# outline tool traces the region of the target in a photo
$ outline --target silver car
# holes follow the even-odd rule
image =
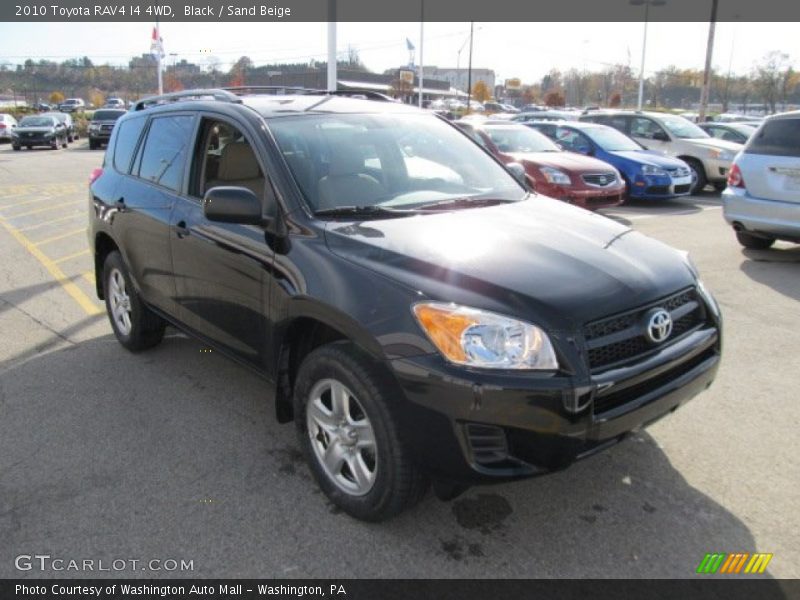
[[[4,113],[0,113],[0,140],[7,140],[9,141],[13,138],[12,133],[17,125],[17,121],[12,115]]]
[[[740,243],[747,248],[767,249],[778,239],[800,243],[800,110],[768,117],[761,125],[735,159],[728,178],[728,185],[723,194],[724,217],[733,227]]]

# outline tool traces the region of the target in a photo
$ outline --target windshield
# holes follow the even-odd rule
[[[506,170],[457,129],[433,116],[421,114],[329,114],[273,119],[269,124],[283,155],[312,211],[334,209],[338,207],[373,207],[416,209],[453,200],[481,200],[520,201],[528,194]]]
[[[19,124],[20,127],[52,127],[54,124],[54,120],[50,117],[30,116],[22,119],[22,120]]]
[[[636,151],[644,149],[637,142],[612,127],[594,127],[583,129],[582,132],[592,139],[599,147],[608,152],[623,151]]]
[[[699,127],[683,117],[661,116],[660,119],[663,125],[668,129],[670,133],[679,138],[684,139],[706,138],[711,137]]]
[[[560,152],[559,148],[548,138],[544,135],[526,126],[512,126],[510,127],[485,127],[485,131],[501,152],[529,153],[532,152]]]
[[[94,113],[92,120],[95,121],[110,121],[115,120],[119,118],[126,113],[125,111],[111,110],[99,110]]]

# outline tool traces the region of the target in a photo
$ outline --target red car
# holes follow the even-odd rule
[[[529,181],[538,193],[592,210],[622,204],[627,186],[616,168],[598,159],[565,151],[544,135],[523,125],[494,121],[479,122],[471,121],[460,121],[455,124],[504,163],[517,162],[525,168]]]

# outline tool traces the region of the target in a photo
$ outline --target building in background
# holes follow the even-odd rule
[[[432,78],[449,81],[450,86],[462,91],[467,92],[467,88],[470,77],[468,68],[442,68],[434,66],[425,66],[423,69],[425,79]],[[477,81],[483,81],[489,90],[494,90],[496,84],[495,77],[495,73],[492,69],[478,68],[473,68],[471,75],[471,83],[473,87]]]

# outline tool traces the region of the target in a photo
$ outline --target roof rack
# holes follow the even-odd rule
[[[239,95],[251,93],[261,93],[281,95],[286,94],[300,94],[305,95],[309,94],[328,95],[346,96],[351,97],[358,96],[362,96],[370,100],[394,102],[395,100],[387,95],[372,90],[360,89],[360,88],[329,90],[290,86],[238,86],[236,87],[226,87],[220,89]]]
[[[241,103],[241,99],[237,96],[229,91],[222,89],[193,89],[147,97],[137,101],[132,109],[136,111],[142,110],[152,105],[164,104],[189,99],[205,99],[210,98],[219,101],[234,103]]]
[[[396,102],[393,98],[386,95],[372,90],[352,89],[331,91],[311,88],[288,86],[238,86],[232,87],[205,89],[193,89],[147,97],[137,101],[132,110],[137,111],[142,110],[151,106],[191,99],[212,99],[217,101],[233,103],[242,103],[240,96],[248,94],[291,95],[291,94],[308,95],[312,94],[356,97],[360,96],[370,100],[389,102]]]

